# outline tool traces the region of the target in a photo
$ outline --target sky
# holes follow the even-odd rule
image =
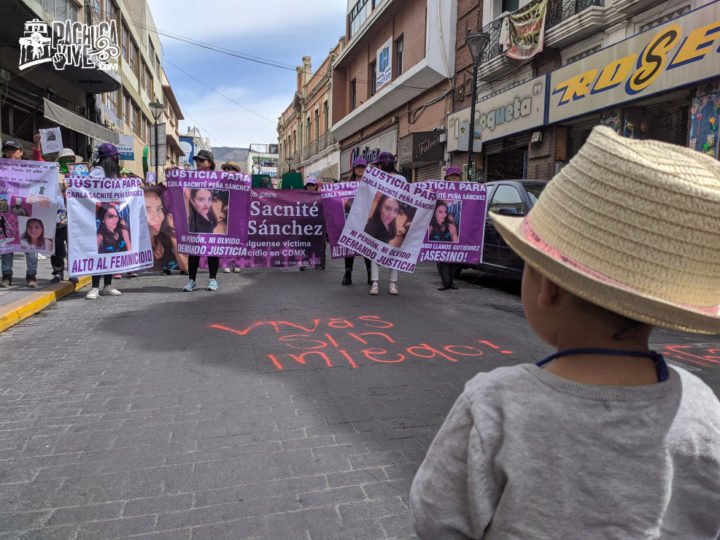
[[[197,126],[205,137],[210,138],[212,146],[248,147],[252,143],[277,143],[277,118],[292,101],[296,87],[295,66],[301,65],[303,56],[312,56],[314,72],[345,32],[346,0],[184,0],[148,0],[158,32],[172,34],[283,65],[289,69],[268,66],[216,52],[161,35],[164,67],[185,118],[181,123],[181,133],[186,132],[187,126]]]

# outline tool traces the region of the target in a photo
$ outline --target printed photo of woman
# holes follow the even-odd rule
[[[42,251],[51,252],[49,251],[54,251],[54,242],[50,239],[46,239],[44,235],[45,230],[43,222],[39,219],[35,218],[28,218],[25,224],[25,231],[21,236],[20,243],[23,250],[27,252]]]
[[[126,222],[121,218],[116,205],[105,203],[98,203],[96,210],[96,217],[99,222],[97,235],[98,251],[99,254],[126,252],[131,250],[130,233]]]
[[[450,213],[448,203],[442,200],[437,200],[433,216],[428,227],[428,242],[444,242],[459,243],[458,227],[455,218]]]
[[[192,233],[215,234],[215,229],[218,224],[218,219],[213,208],[213,198],[212,191],[208,189],[185,189],[185,196],[189,203],[188,212],[188,231]]]
[[[212,195],[212,207],[214,212],[217,217],[217,224],[212,234],[226,235],[228,231],[229,199],[229,191],[221,190],[213,190]]]
[[[375,197],[370,216],[366,224],[364,232],[382,242],[387,243],[397,248],[401,246],[410,227],[415,213],[415,208],[408,206],[389,196],[378,192]]]

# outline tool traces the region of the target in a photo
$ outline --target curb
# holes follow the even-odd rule
[[[59,284],[52,285],[41,291],[30,293],[24,298],[11,303],[0,308],[0,333],[41,311],[64,297],[81,289],[90,283],[91,279],[89,276],[79,278],[79,283],[64,282]]]

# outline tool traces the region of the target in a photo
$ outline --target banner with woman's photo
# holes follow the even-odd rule
[[[422,186],[409,183],[402,177],[386,173],[375,167],[368,167],[359,185],[346,222],[339,240],[339,244],[369,259],[382,266],[410,273],[414,272],[423,241],[427,234],[427,229],[435,208],[436,195]]]
[[[335,259],[354,256],[356,254],[351,250],[338,244],[341,235],[354,200],[358,186],[358,182],[344,182],[323,184],[321,187],[321,197],[328,239],[330,244],[331,258]]]
[[[71,276],[116,274],[149,268],[153,267],[153,253],[151,247],[146,215],[144,195],[141,178],[109,178],[66,176],[69,246],[69,272]]]
[[[161,185],[153,185],[144,187],[145,206],[154,262],[153,270],[169,274],[175,271],[188,271],[187,256],[178,252],[177,241],[175,231],[175,224],[169,190]]]
[[[437,197],[433,214],[427,229],[423,246],[420,255],[419,262],[438,262],[471,264],[480,262],[483,246],[487,198],[486,184],[473,182],[424,181],[413,184],[435,192]]]
[[[59,172],[57,163],[20,160],[0,159],[0,254],[22,252],[53,254],[55,248],[54,243],[57,218],[57,207],[59,191]]]
[[[240,173],[231,173],[220,171],[194,171],[175,169],[166,172],[166,183],[169,193],[178,253],[186,255],[229,257],[241,256],[248,241],[248,215],[250,200],[251,176]]]
[[[269,268],[310,267],[325,266],[325,228],[323,224],[323,210],[319,194],[313,191],[291,190],[253,189],[249,220],[249,241],[244,254],[233,259],[238,267]]]

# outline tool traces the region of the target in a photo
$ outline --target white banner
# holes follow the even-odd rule
[[[114,179],[89,177],[66,177],[69,229],[69,267],[71,276],[116,274],[153,267],[153,258],[147,221],[142,181],[138,178],[122,178]]]
[[[385,84],[391,81],[392,77],[392,41],[393,43],[392,36],[382,47],[377,50],[376,63],[376,85],[375,92],[382,88]]]
[[[54,127],[56,128],[42,129],[39,130],[41,141],[41,148],[43,154],[59,153],[63,148],[63,142],[60,127]]]
[[[0,159],[0,253],[26,252],[52,254],[55,248],[54,243],[57,218],[57,205],[59,193],[59,175],[57,163],[20,160]]]
[[[414,272],[422,245],[435,208],[436,194],[419,186],[408,183],[403,177],[386,173],[369,165],[358,187],[357,192],[338,243],[343,246],[374,261],[381,266],[411,273]]]

